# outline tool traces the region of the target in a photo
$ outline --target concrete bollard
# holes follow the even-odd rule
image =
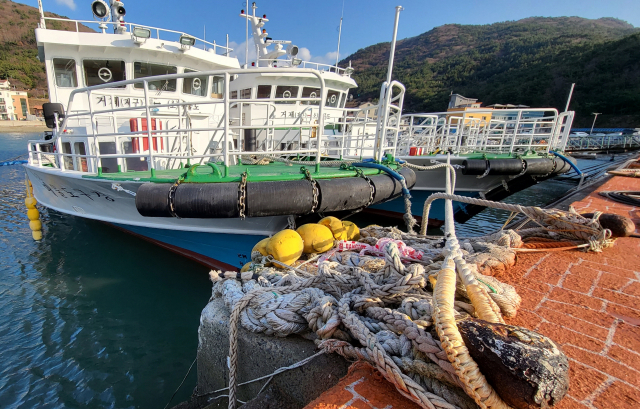
[[[196,395],[203,395],[228,386],[229,372],[227,361],[229,350],[229,311],[220,297],[214,297],[203,310],[200,320],[197,360],[198,381]],[[249,332],[240,327],[238,333],[238,378],[240,383],[255,379],[272,373],[279,368],[292,365],[317,352],[313,342],[296,335],[282,338]],[[335,385],[347,372],[349,364],[345,359],[336,354],[325,354],[317,357],[306,365],[275,376],[270,385],[276,387],[302,407],[317,398],[321,393]],[[238,387],[238,400],[246,401],[255,398],[267,379],[247,385]],[[229,392],[223,391],[210,396],[225,395]]]

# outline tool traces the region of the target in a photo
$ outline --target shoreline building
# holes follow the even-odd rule
[[[8,80],[0,80],[0,120],[26,120],[29,114],[29,105],[27,92],[23,91],[13,91]]]

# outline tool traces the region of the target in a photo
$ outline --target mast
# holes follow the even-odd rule
[[[389,63],[387,75],[387,87],[391,83],[392,77],[392,72],[394,60],[395,51],[398,25],[399,21],[399,15],[403,8],[402,6],[396,6],[396,10],[394,26],[392,44],[391,42],[391,47],[389,59]]]
[[[339,33],[337,50],[336,61],[336,68],[338,65],[339,59],[339,55],[341,36],[341,32],[343,20],[344,12],[344,0],[343,1],[341,16],[339,28]]]
[[[249,9],[248,5],[250,1],[246,0],[246,9],[245,7],[246,13],[246,32],[245,53],[245,69],[248,69],[248,49],[249,29],[249,18],[248,20],[249,13]]]
[[[339,61],[339,55],[340,45],[341,33],[343,18],[342,16],[340,20],[339,31],[338,44],[337,48],[336,63],[335,65],[337,66]]]
[[[40,17],[40,28],[45,29],[46,29],[46,26],[44,17],[44,13],[42,4],[42,0],[38,0],[38,6]]]

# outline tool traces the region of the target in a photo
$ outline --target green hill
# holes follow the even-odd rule
[[[571,83],[576,83],[571,109],[577,112],[575,124],[581,126],[590,125],[590,114],[595,111],[604,113],[598,120],[598,125],[619,126],[640,126],[640,30],[620,20],[609,18],[592,20],[575,17],[545,18],[535,17],[517,21],[478,26],[466,25],[443,25],[418,36],[398,41],[393,77],[406,85],[405,106],[409,112],[446,111],[449,94],[453,92],[481,100],[484,105],[499,103],[523,104],[535,107],[554,107],[563,110]],[[379,93],[379,84],[385,79],[390,44],[380,43],[360,50],[342,61],[343,66],[351,61],[359,87],[354,93],[358,100],[375,99]]]
[[[5,0],[0,0],[0,79],[9,79],[12,86],[16,86],[17,90],[33,90],[31,94],[42,96],[47,89],[44,65],[37,59],[37,50],[34,30],[39,22],[39,14],[37,8]],[[47,21],[47,27],[62,30],[75,30],[75,24],[58,21]],[[67,18],[51,13],[45,12],[46,17]],[[79,25],[80,31],[94,31],[85,26]]]

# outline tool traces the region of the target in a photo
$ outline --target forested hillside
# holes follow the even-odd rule
[[[575,17],[533,18],[481,26],[459,25],[443,25],[418,36],[402,40],[397,43],[394,77],[404,83],[407,88],[405,105],[409,111],[446,111],[449,93],[453,92],[478,99],[486,105],[496,103],[524,104],[535,107],[552,106],[563,110],[571,83],[575,81],[576,87],[571,108],[577,112],[576,125],[590,125],[590,114],[595,111],[605,113],[598,119],[599,125],[622,126],[640,126],[640,30],[622,21],[609,18],[592,20]],[[360,86],[353,95],[360,101],[378,97],[380,85],[386,75],[390,43],[381,43],[360,50],[342,61],[341,66],[351,62],[356,71],[354,77]]]
[[[31,94],[42,96],[46,88],[46,80],[44,66],[37,58],[37,49],[34,31],[39,21],[39,14],[37,9],[23,4],[11,2],[10,0],[0,0],[0,79],[10,79],[11,85],[20,90],[27,90],[38,89],[39,93],[32,90]],[[75,24],[56,21],[47,21],[47,27],[63,30],[75,30]],[[46,12],[47,17],[67,18],[55,14]],[[87,27],[80,25],[80,31],[93,31]]]

